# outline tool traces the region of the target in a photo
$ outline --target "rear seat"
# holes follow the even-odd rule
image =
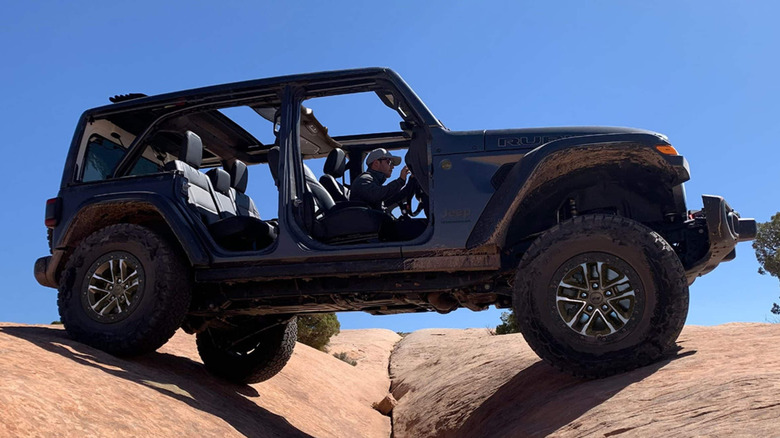
[[[205,173],[210,181],[215,203],[221,218],[228,218],[238,215],[236,206],[231,195],[230,176],[224,169],[214,168]]]
[[[185,161],[175,160],[166,165],[166,170],[179,170],[189,180],[188,201],[198,213],[219,245],[230,250],[243,251],[261,249],[271,244],[277,237],[276,230],[257,216],[240,215],[231,196],[230,175],[222,169],[212,169],[205,175],[197,170],[202,161],[202,145],[200,137],[187,130],[181,154]]]
[[[187,179],[189,183],[187,191],[188,197],[188,202],[199,214],[202,221],[208,225],[217,222],[220,218],[219,210],[214,200],[212,187],[209,178],[198,170],[202,161],[202,143],[200,137],[190,131],[186,131],[185,137],[179,157],[184,160],[175,160],[170,162],[165,165],[165,170],[176,170],[182,173]]]
[[[251,216],[259,219],[260,216],[252,199],[245,193],[248,182],[248,173],[246,164],[242,161],[236,160],[233,165],[227,169],[230,179],[230,196],[236,208],[237,214],[243,216]]]

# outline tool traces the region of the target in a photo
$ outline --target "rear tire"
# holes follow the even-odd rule
[[[281,371],[292,355],[297,339],[297,328],[296,317],[281,323],[267,323],[260,320],[249,320],[231,329],[209,329],[197,335],[197,345],[199,354],[206,368],[213,374],[235,383],[246,384],[258,383],[269,379]]]
[[[647,365],[659,359],[674,345],[687,317],[688,303],[688,286],[682,264],[672,248],[661,236],[643,225],[629,219],[611,215],[589,215],[571,219],[552,228],[535,241],[521,260],[515,282],[514,305],[520,328],[527,342],[540,357],[557,368],[576,376],[599,378]]]
[[[187,264],[167,241],[149,229],[136,224],[117,224],[96,231],[81,242],[67,261],[60,283],[58,301],[60,317],[68,334],[75,340],[116,355],[136,355],[154,351],[170,339],[180,325],[189,307],[191,282]]]

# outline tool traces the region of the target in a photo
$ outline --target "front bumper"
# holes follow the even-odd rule
[[[749,218],[740,218],[739,214],[730,207],[721,196],[702,195],[703,209],[695,213],[694,217],[706,219],[706,230],[709,243],[709,247],[704,256],[686,269],[686,276],[689,284],[693,283],[696,277],[701,276],[713,270],[720,262],[732,260],[736,255],[735,247],[738,242],[754,240],[757,232],[757,227],[755,219]]]

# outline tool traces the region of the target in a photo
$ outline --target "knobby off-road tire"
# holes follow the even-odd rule
[[[213,374],[235,383],[246,384],[258,383],[269,379],[281,371],[292,355],[297,339],[297,328],[296,317],[286,322],[277,324],[266,328],[261,321],[251,321],[244,323],[254,327],[250,331],[259,330],[248,336],[242,334],[248,332],[244,326],[234,330],[220,330],[210,329],[197,335],[197,345],[199,354],[206,368]]]
[[[547,231],[535,241],[521,260],[515,282],[514,307],[522,333],[530,346],[541,358],[561,370],[580,377],[599,378],[647,365],[659,359],[674,345],[687,317],[689,295],[684,269],[671,246],[656,232],[632,220],[611,215],[587,215],[568,220]]]
[[[61,278],[58,297],[59,312],[66,331],[75,340],[116,355],[127,356],[142,354],[154,351],[168,341],[182,322],[190,304],[191,284],[188,265],[169,243],[148,228],[132,224],[116,224],[96,231],[81,242],[68,260]]]

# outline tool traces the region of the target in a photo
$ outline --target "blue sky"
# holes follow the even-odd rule
[[[108,96],[132,91],[153,94],[220,83],[285,74],[370,66],[388,66],[399,72],[449,129],[460,130],[575,125],[610,125],[640,127],[664,133],[691,164],[692,178],[686,185],[690,209],[701,208],[700,194],[719,194],[744,215],[766,221],[778,210],[780,114],[778,2],[669,1],[647,2],[400,1],[396,2],[299,2],[289,7],[280,2],[136,2],[6,2],[0,21],[3,149],[9,161],[1,189],[7,205],[0,212],[0,228],[5,248],[0,254],[0,270],[5,286],[0,294],[0,321],[46,323],[57,319],[56,291],[38,285],[31,274],[34,260],[48,252],[43,221],[44,200],[56,195],[65,156],[77,118],[84,109],[108,103]],[[766,321],[780,292],[777,279],[756,274],[758,266],[750,244],[742,243],[736,260],[722,265],[692,285],[688,323],[708,325],[736,321]],[[482,312],[458,311],[448,315],[432,314],[378,317],[357,313],[339,315],[343,328],[384,327],[404,332],[426,327],[495,327],[500,310]],[[379,114],[338,102],[321,106],[333,112],[325,120],[336,133],[355,127],[369,132],[383,122]],[[276,210],[273,198],[262,196],[264,176],[252,172],[250,192],[264,211]]]

